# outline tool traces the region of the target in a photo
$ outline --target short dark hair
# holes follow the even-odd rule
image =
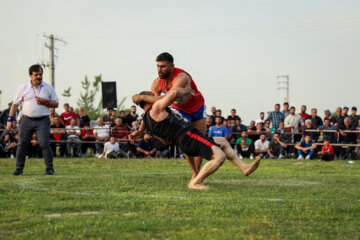
[[[327,141],[330,142],[330,139],[329,138],[325,138],[324,137],[323,142]]]
[[[173,56],[167,52],[165,52],[161,53],[161,54],[157,56],[156,60],[157,62],[160,61],[166,61],[172,63],[174,62]]]
[[[275,105],[275,106],[279,106],[280,108],[280,104],[278,103],[276,104]]]
[[[236,113],[236,109],[231,109],[231,111],[235,111]]]
[[[132,105],[131,108],[133,107],[137,108],[136,107],[135,105]]]
[[[150,91],[143,91],[138,94],[140,95],[144,95],[153,96],[154,94]],[[141,101],[139,104],[139,105],[143,110],[144,108],[144,107],[146,103],[147,102]]]
[[[41,65],[37,64],[33,64],[35,65],[30,66],[29,71],[29,75],[32,75],[33,72],[39,72],[41,69],[42,74],[43,72],[43,67],[42,69]]]
[[[288,102],[284,102],[283,105],[289,105],[289,103]]]
[[[304,135],[304,138],[308,136],[311,138],[312,138],[310,134],[308,133]]]
[[[220,116],[215,116],[215,119],[219,118],[222,119],[222,117]],[[225,119],[224,118],[224,120],[225,120]]]
[[[295,107],[293,106],[291,106],[290,109],[295,109]]]
[[[357,108],[356,107],[352,107],[352,110],[357,111]]]
[[[345,106],[343,109],[345,109],[349,110],[349,108]]]
[[[221,109],[217,109],[216,112],[222,112],[222,110]]]
[[[264,112],[260,112],[260,114],[266,114]]]

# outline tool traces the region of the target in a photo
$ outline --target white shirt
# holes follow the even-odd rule
[[[107,142],[104,144],[104,148],[105,156],[106,158],[108,154],[113,151],[118,152],[119,152],[119,144],[120,143],[116,142],[113,144],[112,144],[109,142],[111,141]]]
[[[265,119],[257,119],[255,122],[255,126],[259,123],[263,123],[264,124],[265,123]]]
[[[304,123],[300,115],[296,114],[292,115],[290,114],[285,118],[284,123],[284,127],[293,127],[293,132],[298,132],[299,130],[299,123],[302,126],[304,126]]]
[[[255,149],[258,150],[265,150],[269,148],[269,141],[265,140],[264,142],[261,142],[261,139],[257,139],[259,140],[255,141],[254,146],[255,144]]]
[[[41,117],[50,115],[50,111],[48,106],[37,104],[35,96],[43,98],[46,100],[60,102],[56,94],[54,89],[51,85],[46,83],[42,81],[42,82],[38,88],[34,87],[30,82],[24,84],[20,86],[14,99],[12,104],[19,105],[23,103],[22,114],[29,117]]]
[[[104,124],[106,125],[102,126],[95,126],[94,129],[94,134],[97,134],[98,137],[105,138],[109,137],[109,125]]]
[[[76,131],[74,132],[79,133],[80,133],[80,130],[78,126],[74,125],[74,126],[69,125],[65,127],[67,128],[65,129],[69,129],[65,131],[68,132],[66,133],[71,132]],[[78,137],[79,139],[79,136],[72,134],[67,136],[69,138]],[[70,129],[72,130],[69,130]]]

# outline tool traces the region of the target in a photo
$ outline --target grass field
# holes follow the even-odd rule
[[[218,171],[208,178],[210,191],[187,190],[187,183],[190,177],[190,170],[185,161],[176,159],[163,160],[155,159],[150,160],[140,159],[120,160],[98,159],[54,159],[56,176],[43,176],[44,168],[43,159],[28,159],[23,176],[11,177],[15,164],[15,159],[0,159],[0,239],[176,239],[360,239],[360,163],[349,164],[344,161],[328,162],[288,160],[263,160],[258,171],[246,178],[231,162],[226,162]]]

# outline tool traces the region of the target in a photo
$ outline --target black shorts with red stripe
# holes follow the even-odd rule
[[[196,128],[192,128],[180,137],[179,142],[179,146],[182,151],[188,155],[192,157],[200,156],[208,160],[212,158],[213,153],[212,148],[213,145],[219,146],[219,145],[215,143],[213,139],[205,136],[197,129]]]

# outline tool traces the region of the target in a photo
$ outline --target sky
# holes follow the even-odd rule
[[[290,75],[290,105],[299,109],[304,104],[310,109],[316,107],[322,116],[325,109],[335,110],[338,106],[359,107],[360,73],[359,63],[360,49],[360,2],[348,0],[252,0],[244,1],[184,0],[180,1],[172,0],[133,1],[53,0],[13,1],[0,0],[0,65],[1,83],[0,108],[4,109],[13,98],[19,86],[29,80],[28,69],[33,63],[49,62],[49,51],[44,45],[49,41],[43,35],[53,34],[67,43],[56,41],[55,89],[60,100],[59,113],[63,112],[63,103],[68,102],[76,108],[82,81],[86,76],[91,80],[101,73],[103,81],[117,81],[118,102],[125,97],[125,108],[132,106],[131,95],[149,89],[157,75],[155,58],[162,52],[168,52],[173,55],[176,67],[186,70],[192,77],[204,96],[208,111],[213,106],[222,110],[225,117],[235,108],[245,124],[258,118],[259,112],[273,110],[275,104],[284,102],[285,90],[276,88],[285,87],[278,75]],[[61,95],[70,85],[72,95],[69,99]],[[44,70],[44,81],[49,82],[49,68]]]

